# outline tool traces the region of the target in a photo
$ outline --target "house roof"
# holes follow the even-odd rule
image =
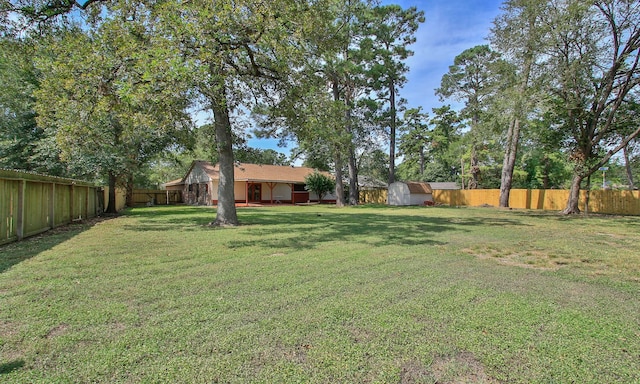
[[[362,175],[358,175],[357,178],[359,187],[363,189],[385,189],[389,186],[384,182],[369,176]]]
[[[237,181],[251,181],[268,182],[291,183],[305,183],[305,177],[318,171],[312,168],[288,166],[254,164],[244,163],[234,163],[234,179]],[[188,175],[196,164],[213,180],[219,180],[219,164],[214,165],[206,161],[195,161],[187,174]],[[327,172],[319,172],[329,176]]]
[[[169,186],[173,186],[180,185],[184,183],[184,178],[180,178],[175,180],[169,181],[165,183],[161,184],[161,186],[165,187]]]
[[[455,190],[460,189],[456,182],[429,182],[430,185],[433,190]]]
[[[421,182],[405,182],[405,183],[408,187],[411,194],[430,194],[432,193],[432,189],[429,183]]]

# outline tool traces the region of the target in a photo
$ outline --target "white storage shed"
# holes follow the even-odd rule
[[[431,186],[427,183],[423,182],[394,182],[388,186],[388,205],[398,206],[417,205],[433,205],[433,199]]]

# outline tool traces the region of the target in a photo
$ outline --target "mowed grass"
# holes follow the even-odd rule
[[[619,217],[565,217],[550,213],[488,209],[356,207],[307,206],[301,207],[239,208],[241,227],[211,228],[205,225],[215,217],[213,209],[193,207],[155,207],[129,210],[125,215],[92,225],[71,225],[66,230],[0,248],[0,382],[27,383],[41,382],[316,383],[639,383],[640,375],[640,219]]]

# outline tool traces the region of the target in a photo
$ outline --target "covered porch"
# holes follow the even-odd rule
[[[239,201],[236,197],[236,204],[248,206],[252,205],[267,205],[290,204],[305,203],[310,201],[310,192],[305,189],[305,185],[301,183],[289,182],[264,181],[260,180],[247,180],[243,182],[244,186],[244,201]]]

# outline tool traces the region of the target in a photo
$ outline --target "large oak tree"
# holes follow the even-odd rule
[[[551,96],[550,108],[557,123],[552,127],[563,133],[574,169],[570,193],[564,213],[579,213],[579,197],[582,181],[594,173],[640,134],[640,127],[630,130],[623,124],[619,124],[621,113],[626,105],[636,99],[633,95],[640,83],[640,8],[635,0],[611,0],[588,3],[576,0],[555,3],[545,15],[546,24],[553,27],[547,30],[546,47],[546,64],[548,91]]]

